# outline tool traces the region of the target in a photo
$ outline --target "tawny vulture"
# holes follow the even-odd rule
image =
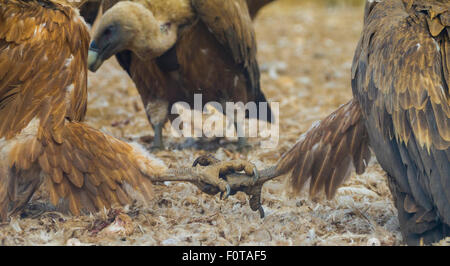
[[[128,73],[136,85],[142,99],[148,118],[155,131],[154,147],[163,147],[162,136],[162,128],[168,118],[173,104],[181,100],[194,108],[194,94],[201,94],[203,103],[214,101],[219,103],[225,112],[225,102],[261,103],[267,101],[260,87],[260,74],[256,56],[256,47],[255,34],[246,0],[134,0],[132,1],[120,1],[107,10],[100,19],[91,44],[89,60],[89,69],[94,72],[111,56],[116,55],[120,64]],[[272,115],[269,106],[266,112],[254,114],[260,120],[272,121]],[[239,147],[245,145],[245,138],[239,138]],[[261,5],[254,5],[258,9]],[[171,120],[177,116],[170,116]],[[244,132],[238,132],[240,136]]]

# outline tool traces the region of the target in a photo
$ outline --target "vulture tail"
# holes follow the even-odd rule
[[[289,182],[289,186],[298,194],[308,179],[311,179],[310,184],[310,195],[312,199],[323,190],[329,199],[335,195],[337,189],[350,174],[352,164],[358,174],[362,174],[365,170],[367,164],[371,156],[369,148],[369,140],[361,110],[358,101],[354,99],[342,106],[323,120],[312,126],[307,132],[303,134],[295,145],[287,152],[282,157],[276,166],[276,174],[281,175],[290,173]]]

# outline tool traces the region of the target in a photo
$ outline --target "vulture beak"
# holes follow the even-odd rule
[[[90,71],[95,72],[99,69],[98,68],[102,65],[103,61],[100,54],[99,55],[100,50],[97,46],[95,42],[96,41],[92,41],[89,49],[88,58],[88,67]]]

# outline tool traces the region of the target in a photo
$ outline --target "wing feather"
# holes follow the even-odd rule
[[[250,82],[249,88],[252,96],[261,94],[259,86],[259,80],[260,76],[259,69],[256,58],[256,50],[257,48],[255,34],[248,8],[245,0],[232,0],[228,1],[216,0],[192,0],[192,4],[200,18],[223,46],[233,58],[236,64],[242,65]]]
[[[313,198],[323,191],[328,198],[332,198],[338,188],[349,174],[352,164],[353,164],[359,174],[363,173],[370,158],[370,154],[368,138],[359,104],[357,100],[351,100],[320,122],[317,123],[301,136],[297,143],[287,152],[282,157],[277,165],[277,173],[282,174],[290,174],[289,184],[294,192],[298,193],[304,185],[308,179],[311,179],[310,186],[310,196]]]

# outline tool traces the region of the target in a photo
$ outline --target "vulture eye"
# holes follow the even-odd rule
[[[109,40],[112,36],[113,32],[114,32],[115,28],[114,26],[110,26],[108,27],[104,30],[103,35],[105,38]]]

